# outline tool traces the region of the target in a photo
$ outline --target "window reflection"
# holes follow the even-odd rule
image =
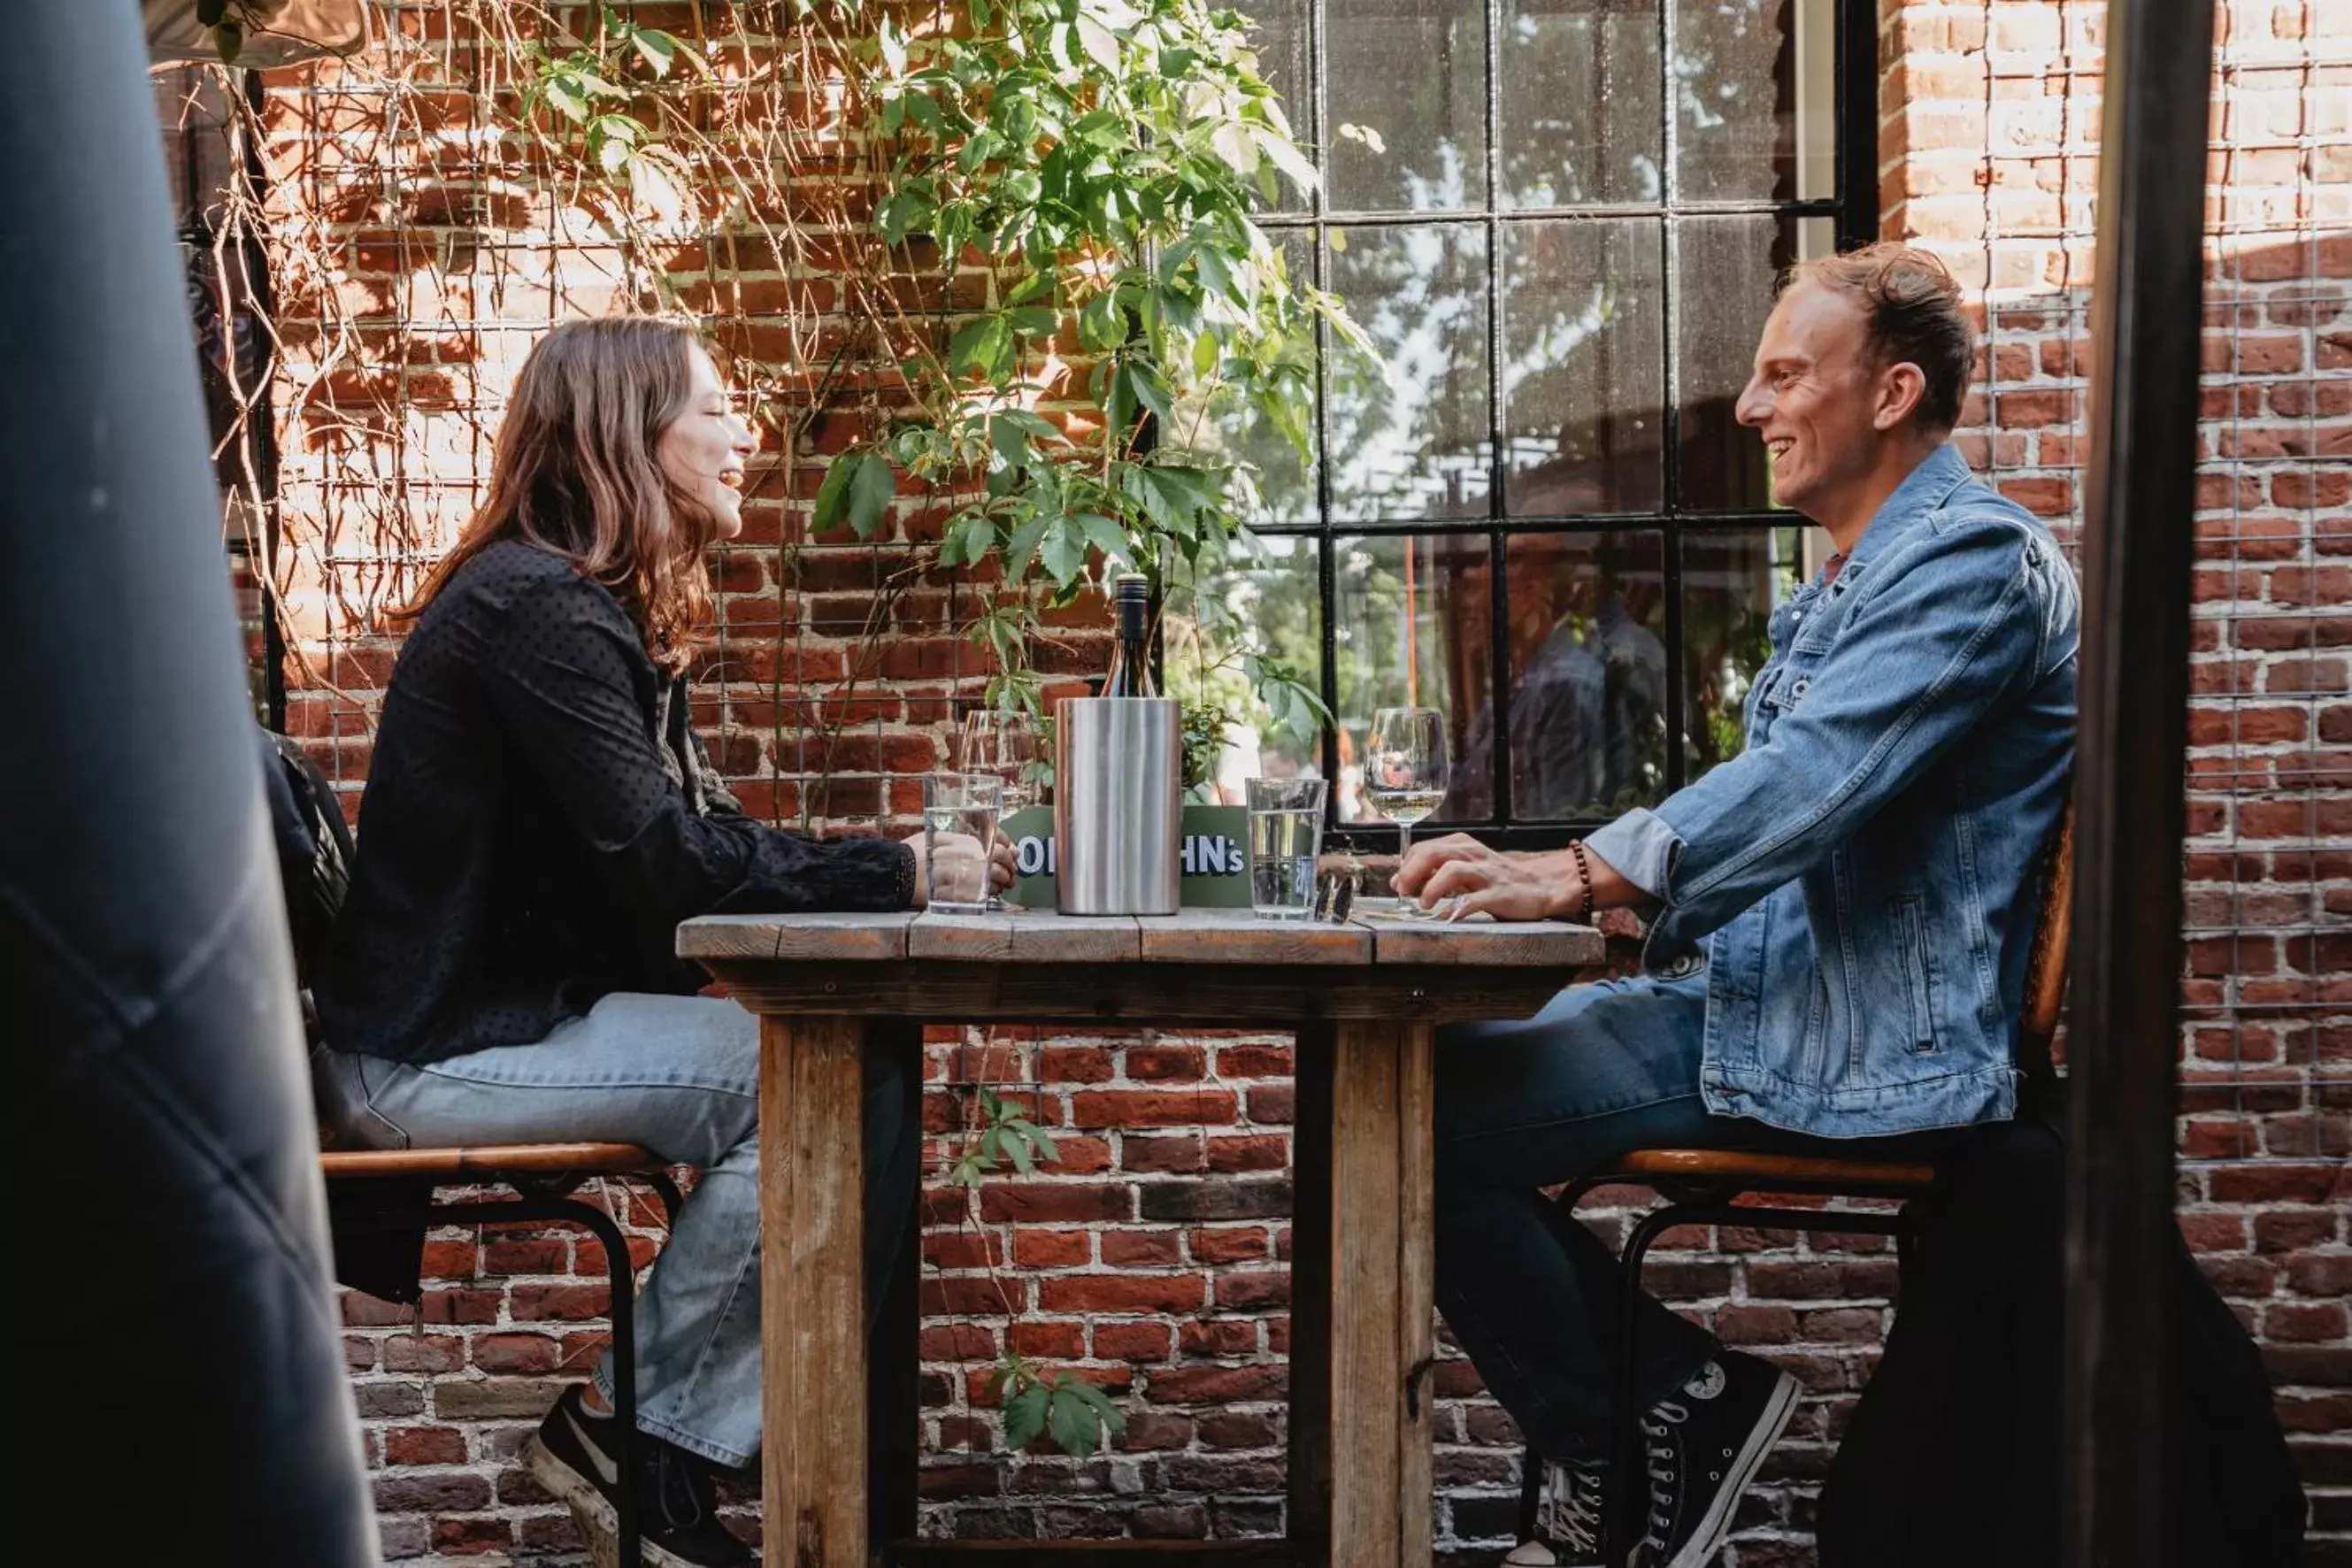
[[[1502,162],[1506,202],[1522,208],[1657,202],[1663,198],[1660,31],[1655,8],[1601,0],[1507,0],[1500,52]]]
[[[1486,201],[1486,7],[1482,0],[1325,0],[1325,46],[1329,125],[1322,133],[1331,208],[1348,212],[1428,211],[1483,207]]]
[[[1414,519],[1486,515],[1489,431],[1486,247],[1484,229],[1454,225],[1334,227],[1328,236],[1332,285],[1375,345],[1374,356],[1335,355],[1329,364],[1329,450],[1333,516],[1346,520]]]
[[[1736,403],[1750,374],[1754,349],[1771,304],[1771,280],[1793,262],[1834,250],[1831,219],[1792,219],[1768,214],[1686,218],[1676,224],[1679,322],[1677,335],[1678,389],[1682,399],[1678,436],[1682,506],[1694,510],[1761,507],[1769,504],[1769,469],[1759,437],[1736,422]]]
[[[1802,530],[1790,527],[1687,533],[1682,540],[1684,668],[1686,777],[1696,779],[1744,749],[1744,703],[1755,676],[1769,655],[1769,620],[1774,607],[1793,594],[1802,576]]]
[[[1678,194],[1683,200],[1800,199],[1831,195],[1834,189],[1834,35],[1832,0],[1675,0],[1674,78],[1676,94]]]
[[[1233,716],[1215,765],[1213,795],[1228,805],[1244,800],[1244,784],[1251,777],[1321,776],[1322,765],[1319,731],[1302,735],[1293,727],[1278,723],[1252,686],[1243,661],[1249,655],[1270,656],[1286,663],[1310,687],[1321,688],[1321,617],[1318,546],[1313,539],[1275,535],[1246,542],[1227,562],[1205,573],[1191,603],[1178,599],[1162,622],[1162,638],[1169,694],[1188,704],[1220,706]]]
[[[1379,822],[1382,818],[1362,799],[1362,755],[1372,712],[1382,706],[1428,706],[1445,715],[1447,747],[1456,784],[1432,821],[1492,816],[1491,787],[1464,764],[1468,724],[1486,701],[1490,688],[1490,570],[1486,541],[1476,535],[1431,536],[1345,536],[1334,542],[1333,622],[1339,773],[1334,785],[1339,822]]]
[[[1176,428],[1195,436],[1206,454],[1239,467],[1234,500],[1237,514],[1248,524],[1312,521],[1318,514],[1315,466],[1263,412],[1226,390],[1209,399],[1208,418],[1201,419],[1198,404],[1189,399],[1176,410]],[[1276,230],[1269,237],[1290,280],[1312,282],[1314,236],[1308,229]],[[1304,359],[1299,367],[1302,390],[1297,407],[1308,423],[1312,447],[1313,362]]]
[[[1661,310],[1662,230],[1657,219],[1514,223],[1507,228],[1504,291],[1504,382],[1509,461],[1506,500],[1511,516],[1528,517],[1654,510],[1662,503],[1664,332]]]
[[[1514,536],[1506,547],[1509,673],[1507,728],[1511,817],[1522,821],[1604,817],[1660,798],[1665,786],[1667,687],[1662,537],[1647,531],[1621,533],[1549,533]],[[1496,742],[1491,702],[1469,725],[1456,793],[1461,815],[1491,787]]]

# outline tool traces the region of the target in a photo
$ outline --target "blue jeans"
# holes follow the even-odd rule
[[[612,994],[536,1044],[494,1048],[422,1065],[327,1052],[325,1093],[341,1133],[378,1148],[550,1141],[606,1141],[639,1143],[666,1162],[694,1165],[701,1173],[636,1305],[638,1427],[727,1467],[747,1467],[760,1449],[761,1380],[759,1194],[757,1135],[758,1019],[730,1000],[702,996]],[[893,1046],[867,1052],[863,1114],[867,1181],[866,1257],[868,1300],[877,1304],[914,1202],[919,1126],[907,1098],[914,1090]],[[595,1370],[599,1389],[611,1394],[610,1355]]]
[[[1436,1298],[1447,1323],[1496,1398],[1546,1458],[1599,1468],[1610,1458],[1610,1415],[1622,1295],[1620,1266],[1605,1244],[1536,1189],[1575,1180],[1640,1147],[1682,1146],[1918,1157],[1949,1143],[1949,1132],[1850,1141],[1791,1134],[1749,1120],[1708,1115],[1700,1095],[1699,1068],[1707,984],[1704,973],[1683,980],[1611,980],[1565,990],[1532,1019],[1454,1026],[1439,1032],[1435,1111]],[[1636,1396],[1643,1408],[1666,1395],[1717,1352],[1717,1342],[1694,1323],[1643,1296]]]

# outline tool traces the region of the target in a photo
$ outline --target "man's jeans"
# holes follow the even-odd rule
[[[1580,1178],[1634,1149],[1657,1146],[1729,1147],[1825,1154],[1920,1156],[1949,1146],[1954,1131],[1843,1142],[1790,1133],[1745,1119],[1709,1116],[1698,1083],[1706,987],[1704,973],[1683,980],[1610,980],[1564,991],[1532,1019],[1454,1026],[1440,1032],[1435,1115],[1437,1301],[1448,1324],[1491,1390],[1545,1458],[1597,1468],[1607,1463],[1622,1289],[1621,1269],[1608,1247],[1536,1189]],[[1643,1409],[1669,1394],[1717,1352],[1717,1342],[1698,1326],[1644,1296],[1636,1397]]]
[[[342,1133],[382,1148],[571,1140],[639,1143],[666,1162],[694,1165],[701,1173],[635,1307],[639,1427],[727,1467],[747,1467],[760,1449],[761,1383],[757,1018],[730,1000],[698,996],[616,994],[532,1045],[492,1048],[424,1065],[330,1053],[323,1058]],[[866,1253],[868,1302],[877,1302],[913,1204],[919,1131],[896,1046],[867,1053],[863,1116],[868,1189]],[[595,1371],[599,1389],[611,1394],[610,1356]]]

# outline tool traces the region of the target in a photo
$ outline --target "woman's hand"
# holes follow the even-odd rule
[[[932,898],[930,858],[935,858],[949,897],[957,901],[978,902],[985,866],[985,890],[999,893],[1011,888],[1016,877],[1015,852],[1010,840],[1000,837],[984,854],[980,840],[972,836],[953,833],[934,836],[931,857],[927,857],[919,838],[908,841],[915,856],[915,908],[926,908]]]
[[[1391,882],[1400,896],[1415,900],[1423,909],[1433,908],[1441,898],[1455,898],[1450,919],[1484,910],[1498,920],[1525,921],[1558,918],[1580,907],[1580,889],[1575,868],[1567,854],[1514,855],[1496,850],[1465,835],[1457,834],[1413,845]]]

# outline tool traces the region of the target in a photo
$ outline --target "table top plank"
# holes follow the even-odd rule
[[[676,937],[677,956],[696,960],[724,959],[836,960],[857,962],[892,961],[907,955],[906,930],[915,918],[911,910],[881,912],[804,912],[710,915],[681,923]]]
[[[1360,915],[1348,923],[1261,921],[1246,911],[1195,909],[1170,917],[1066,917],[1052,911],[1014,910],[971,916],[924,913],[775,913],[709,916],[686,921],[677,929],[677,950],[680,957],[730,966],[770,962],[877,963],[914,961],[1030,965],[1130,963],[1249,966],[1514,968],[1573,969],[1601,963],[1605,943],[1596,929],[1562,922],[1409,921]]]
[[[1598,964],[1605,956],[1605,940],[1596,928],[1560,921],[1497,921],[1478,918],[1458,921],[1401,920],[1358,915],[1350,922],[1366,928],[1372,936],[1375,964],[1570,968]]]
[[[1369,931],[1331,922],[1259,920],[1248,910],[1191,909],[1172,916],[1139,918],[1142,960],[1146,963],[1241,963],[1370,965],[1373,959],[1373,942]]]
[[[1026,964],[1135,962],[1139,956],[1139,934],[1133,917],[1065,917],[1053,912],[1015,909],[986,915],[947,915],[925,912],[914,919],[908,930],[907,956],[912,959]]]

